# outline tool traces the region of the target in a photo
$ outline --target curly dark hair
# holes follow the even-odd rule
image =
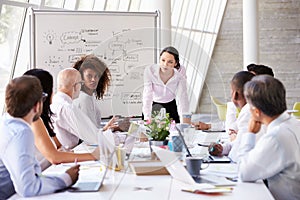
[[[103,99],[103,97],[107,89],[110,84],[111,80],[111,75],[109,70],[106,64],[97,57],[94,55],[87,55],[80,58],[73,66],[73,68],[77,69],[81,74],[83,80],[84,79],[83,72],[87,69],[91,69],[95,71],[99,74],[100,78],[95,92],[96,96],[96,99]],[[83,86],[81,90],[84,91],[85,91],[85,86]]]

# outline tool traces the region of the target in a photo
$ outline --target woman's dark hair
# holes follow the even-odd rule
[[[178,49],[173,48],[175,47],[169,46],[167,47],[166,47],[161,51],[160,55],[161,57],[163,53],[166,52],[167,52],[173,55],[175,60],[177,64],[175,67],[177,70],[180,69],[179,54],[177,50]]]
[[[110,84],[111,79],[111,75],[109,70],[106,64],[97,57],[93,55],[88,55],[83,57],[79,60],[73,65],[73,68],[77,69],[81,74],[83,81],[84,79],[83,72],[87,69],[91,69],[95,71],[99,74],[100,78],[95,92],[96,96],[96,99],[102,99],[107,89]],[[84,91],[85,91],[85,86],[83,86],[81,90]]]
[[[259,75],[266,74],[271,76],[274,77],[274,74],[272,68],[269,67],[264,65],[262,65],[252,64],[254,63],[250,64],[247,66],[247,70],[250,72],[254,72],[256,74],[254,75]]]
[[[53,90],[53,78],[51,74],[49,72],[42,69],[39,69],[35,68],[37,69],[32,69],[25,72],[24,75],[31,75],[37,77],[40,81],[42,86],[43,92],[47,93],[48,95],[46,99],[43,104],[43,111],[41,115],[41,117],[48,132],[50,136],[50,137],[54,137],[56,135],[54,131],[53,122],[51,118],[51,117],[54,113],[51,111],[50,107],[50,103],[51,97]]]

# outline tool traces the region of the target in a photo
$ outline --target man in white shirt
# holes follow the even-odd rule
[[[23,197],[27,197],[51,193],[55,192],[57,190],[63,189],[75,183],[78,179],[79,165],[72,167],[62,174],[54,176],[45,176],[41,175],[41,168],[35,157],[35,151],[34,136],[30,126],[32,122],[39,119],[43,105],[43,98],[46,97],[46,93],[43,93],[40,82],[36,77],[30,76],[23,76],[14,79],[7,85],[6,89],[5,100],[7,111],[1,119],[0,128],[0,199],[7,199],[16,192]]]
[[[77,145],[83,140],[85,142],[89,144],[97,144],[97,137],[98,129],[94,123],[90,120],[86,114],[82,112],[79,108],[73,105],[73,100],[79,96],[80,89],[83,82],[79,71],[73,68],[66,68],[59,72],[57,79],[58,92],[54,95],[51,106],[51,110],[53,111],[54,129],[60,142],[65,149],[71,149]]]
[[[300,199],[300,122],[289,115],[286,111],[286,102],[285,89],[283,85],[279,80],[267,75],[260,75],[255,77],[249,82],[245,86],[244,94],[250,107],[252,118],[249,124],[249,132],[244,135],[242,139],[239,154],[240,159],[239,166],[239,176],[242,181],[255,181],[261,179],[267,179],[268,186],[275,199]],[[267,132],[261,138],[255,145],[255,136],[260,129],[262,124],[267,125]]]
[[[226,131],[229,135],[231,140],[233,140],[236,138],[237,130],[236,122],[239,110],[238,112],[238,110],[233,103],[234,102],[228,102],[227,105],[226,119],[226,123],[225,125]],[[255,75],[260,75],[265,74],[274,77],[274,74],[272,68],[268,67],[269,66],[254,64],[252,63],[247,66],[247,70]]]
[[[210,146],[208,150],[210,154],[218,156],[223,155],[228,155],[230,159],[234,162],[238,162],[238,153],[240,146],[240,142],[243,136],[247,131],[248,133],[248,123],[251,117],[250,108],[246,101],[246,100],[243,93],[243,88],[246,83],[251,80],[254,76],[252,73],[245,71],[241,71],[237,73],[236,73],[232,79],[231,82],[231,97],[232,101],[235,105],[237,108],[241,109],[241,110],[237,119],[236,123],[238,131],[237,133],[237,137],[234,141],[221,144],[217,144],[215,143]],[[264,130],[260,130],[259,136],[263,134]]]

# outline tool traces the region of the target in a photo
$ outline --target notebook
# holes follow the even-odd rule
[[[210,184],[216,186],[232,186],[237,184],[233,182],[228,180],[224,177],[221,177],[213,175],[203,174],[205,175],[200,175],[200,177],[194,178],[191,176],[183,165],[179,160],[177,156],[174,152],[157,147],[153,146],[153,150],[159,158],[170,174],[173,178],[190,185],[194,185],[198,183],[205,183]]]

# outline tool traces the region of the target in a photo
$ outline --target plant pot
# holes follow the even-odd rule
[[[168,145],[168,140],[161,141],[149,140],[149,144],[151,152],[153,151],[151,147],[151,146],[155,146],[160,147]]]
[[[164,145],[164,141],[159,141],[149,140],[150,146],[159,146],[157,147],[162,146]]]

